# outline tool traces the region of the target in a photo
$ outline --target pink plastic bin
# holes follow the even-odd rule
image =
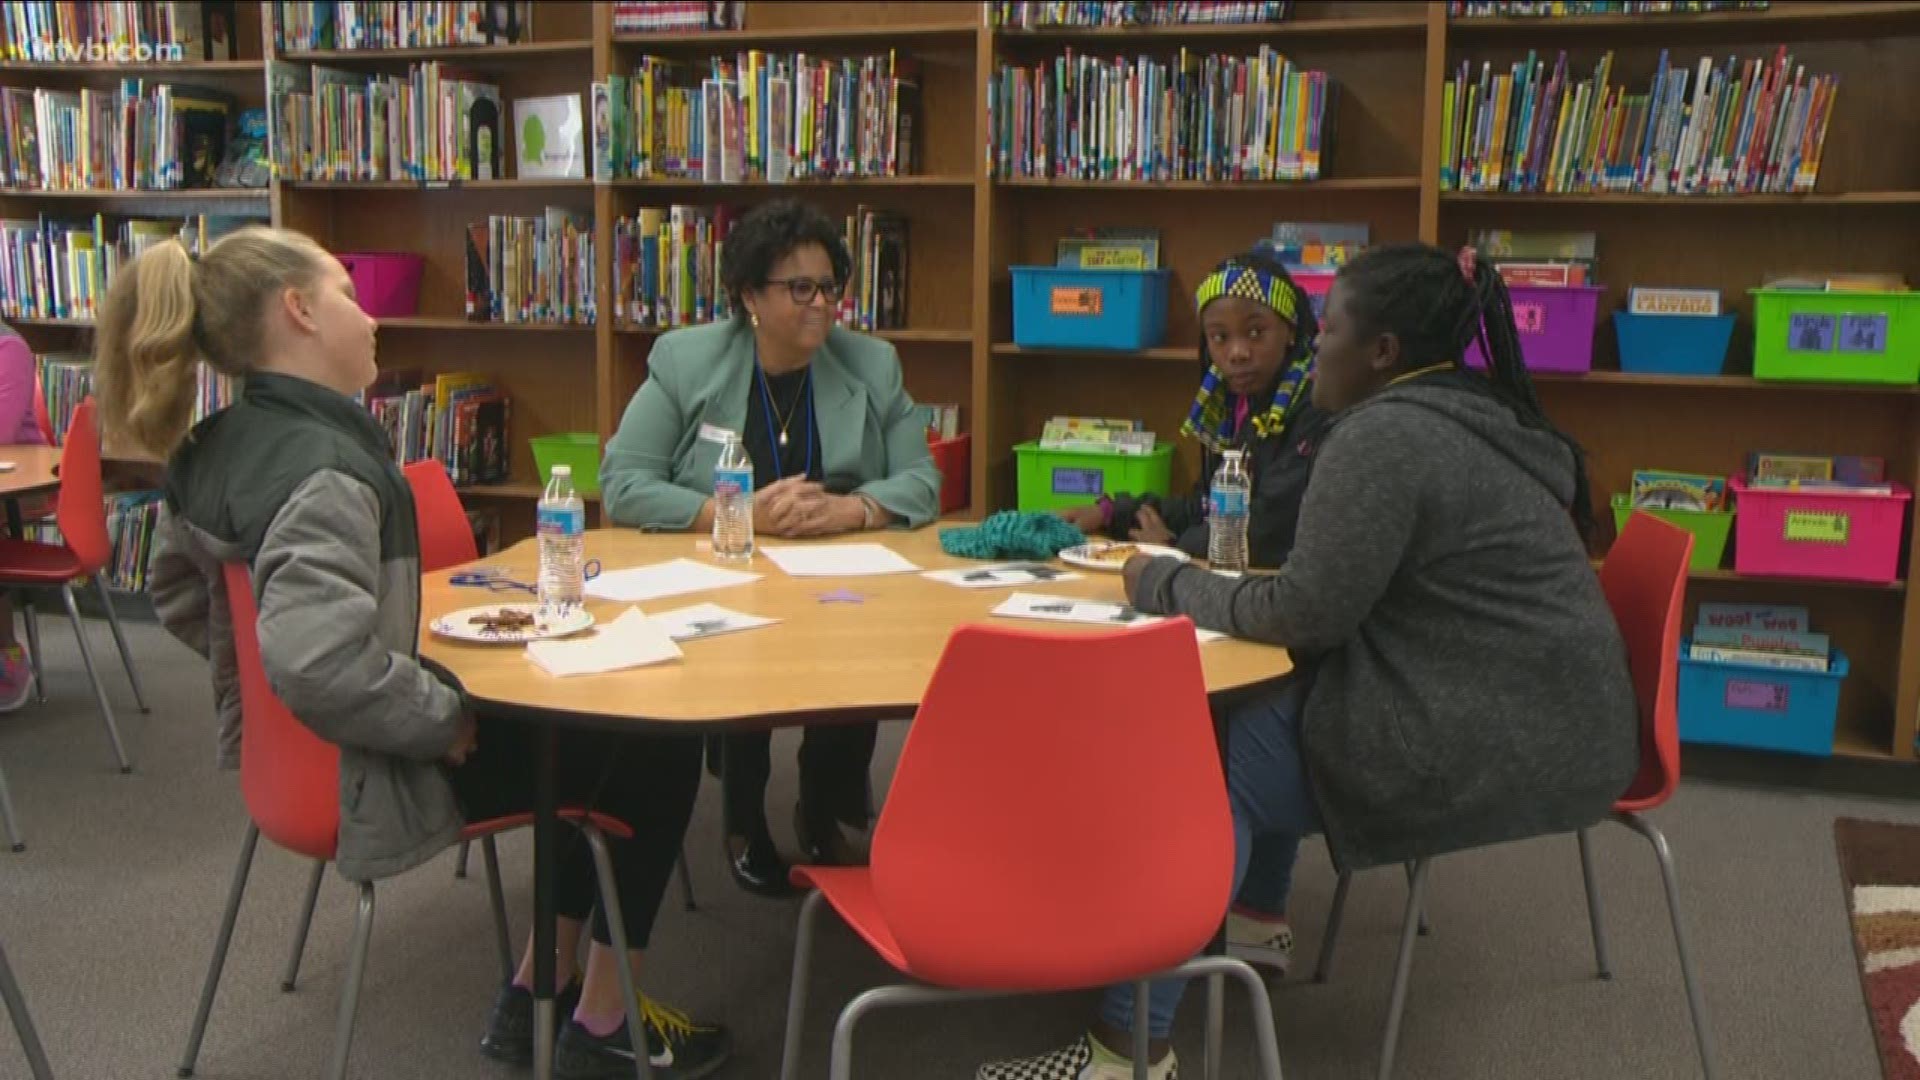
[[[1337,273],[1335,270],[1303,270],[1290,271],[1290,276],[1308,297],[1317,319],[1324,325],[1324,307],[1326,299]]]
[[[1887,583],[1896,579],[1910,489],[1891,483],[1892,494],[1878,494],[1749,487],[1742,477],[1729,481],[1737,501],[1735,569],[1744,574],[1847,580]]]
[[[1597,286],[1546,287],[1542,286],[1509,286],[1509,290],[1525,366],[1532,371],[1585,372],[1591,371],[1597,305],[1602,289]],[[1485,361],[1476,342],[1469,348],[1465,358],[1471,366],[1484,369]]]
[[[424,257],[408,252],[361,252],[357,253],[337,253],[336,257],[352,279],[361,306],[368,315],[375,317],[405,317],[417,314],[420,283],[424,267]]]

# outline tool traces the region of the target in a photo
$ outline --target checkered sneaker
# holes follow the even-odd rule
[[[1230,912],[1227,924],[1227,953],[1283,979],[1289,971],[1294,947],[1294,936],[1289,923],[1284,920],[1271,921],[1247,917],[1237,912]]]
[[[1035,1057],[991,1063],[981,1066],[975,1080],[1134,1080],[1131,1064],[1110,1054],[1096,1052],[1088,1036],[1083,1035],[1070,1045]],[[1170,1052],[1166,1058],[1149,1070],[1150,1080],[1178,1080],[1177,1059]]]

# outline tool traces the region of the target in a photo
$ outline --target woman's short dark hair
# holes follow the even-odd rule
[[[845,285],[851,274],[851,259],[844,240],[833,221],[816,208],[796,200],[783,198],[762,204],[745,214],[726,235],[720,270],[722,283],[731,298],[766,285],[774,266],[798,248],[808,244],[820,244],[830,260],[836,280]]]

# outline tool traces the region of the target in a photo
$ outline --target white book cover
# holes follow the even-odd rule
[[[587,176],[584,122],[580,94],[514,100],[517,176],[524,179],[583,179]]]

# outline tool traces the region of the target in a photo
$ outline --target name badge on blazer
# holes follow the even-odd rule
[[[737,433],[725,428],[708,423],[702,423],[697,436],[701,440],[723,445],[730,440],[739,438]]]

